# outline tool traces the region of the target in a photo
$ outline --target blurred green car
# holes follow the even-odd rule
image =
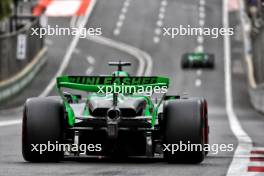
[[[181,65],[183,69],[201,68],[206,68],[213,69],[215,66],[214,61],[215,59],[213,54],[200,52],[195,52],[191,53],[186,53],[182,56],[182,60]]]

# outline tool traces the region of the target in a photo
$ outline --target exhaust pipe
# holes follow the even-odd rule
[[[118,135],[118,124],[120,117],[121,113],[120,109],[116,108],[117,107],[114,107],[110,108],[107,112],[107,126],[108,124],[107,131],[108,137],[111,139],[117,139]]]
[[[107,115],[109,119],[113,120],[117,120],[120,116],[121,114],[120,109],[113,107],[115,108],[111,108],[107,111]]]

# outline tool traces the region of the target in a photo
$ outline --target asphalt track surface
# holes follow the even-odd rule
[[[182,94],[187,91],[190,96],[204,96],[209,102],[210,144],[233,144],[236,148],[237,140],[230,129],[225,106],[225,96],[224,58],[223,37],[213,39],[209,37],[204,38],[203,46],[205,51],[215,54],[216,66],[215,70],[197,70],[183,71],[180,66],[181,55],[186,52],[195,50],[198,44],[196,36],[177,37],[176,39],[161,37],[159,42],[155,44],[153,40],[161,2],[157,0],[131,0],[125,16],[119,35],[113,35],[124,0],[118,0],[99,0],[96,5],[85,27],[102,27],[103,36],[138,48],[150,54],[153,62],[152,75],[163,75],[171,78],[170,94]],[[173,175],[186,176],[203,175],[208,176],[217,175],[221,176],[226,174],[233,157],[234,152],[220,152],[216,154],[210,154],[200,165],[186,165],[168,164],[161,159],[136,159],[120,162],[96,159],[77,159],[67,160],[60,163],[28,163],[23,160],[21,152],[21,124],[5,126],[0,127],[0,175],[97,175],[107,176],[122,175]],[[107,66],[107,61],[115,59],[129,60],[134,65],[127,70],[135,74],[140,64],[133,56],[114,48],[96,43],[88,39],[80,39],[74,51],[70,62],[64,73],[81,75],[87,73],[91,75],[108,74],[114,69]],[[244,72],[237,73],[232,71],[232,87],[235,112],[242,126],[252,139],[255,146],[260,147],[264,146],[263,130],[264,124],[264,117],[251,108],[247,91],[247,80]],[[48,37],[48,63],[35,79],[20,95],[6,103],[1,105],[1,109],[5,109],[20,105],[24,102],[27,97],[38,96],[44,89],[60,65],[72,37]],[[189,0],[168,0],[163,22],[163,26],[173,26],[184,25],[199,26],[199,1]],[[222,1],[216,0],[207,0],[205,6],[205,27],[222,27]],[[2,110],[0,113],[1,121],[21,119],[22,113],[18,111],[10,111]],[[59,24],[63,26],[69,25],[71,18],[49,18],[49,24]],[[242,62],[242,58],[237,58],[238,62]],[[55,90],[50,93],[55,95]]]

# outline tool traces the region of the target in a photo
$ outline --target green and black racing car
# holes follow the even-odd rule
[[[215,66],[215,59],[214,55],[210,53],[198,52],[193,52],[191,53],[187,53],[183,54],[181,62],[181,65],[183,69],[189,69],[200,68],[204,68],[213,69]]]
[[[208,143],[208,137],[209,131],[207,109],[207,101],[203,98],[193,98],[181,97],[178,95],[168,96],[164,90],[159,98],[152,95],[138,94],[139,89],[163,90],[169,87],[169,78],[156,76],[145,77],[131,76],[121,68],[130,65],[129,62],[112,62],[109,64],[119,68],[109,76],[62,76],[57,78],[57,84],[58,96],[28,98],[24,105],[22,131],[22,150],[23,156],[26,161],[35,162],[60,161],[67,157],[95,156],[115,158],[133,157],[144,156],[150,158],[154,157],[158,155],[164,157],[165,161],[175,163],[199,163],[203,161],[207,153],[203,150],[203,146]],[[193,151],[185,150],[176,150],[176,144],[194,144],[201,147],[197,150]],[[113,90],[114,86],[120,90],[124,86],[128,88],[133,87],[129,91],[120,93],[106,91]],[[76,147],[93,145],[84,152],[81,153],[72,147]],[[66,150],[58,150],[55,146],[59,146],[59,144],[64,144],[68,146]],[[68,93],[71,91],[83,91],[85,94]],[[52,149],[40,144],[54,144]]]

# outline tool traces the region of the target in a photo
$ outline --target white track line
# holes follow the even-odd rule
[[[199,24],[202,28],[205,24],[205,23],[204,19],[201,19],[199,20]]]
[[[237,139],[238,141],[238,145],[234,153],[233,159],[231,163],[227,172],[227,176],[244,176],[248,175],[247,168],[249,163],[249,159],[248,157],[242,158],[236,157],[242,155],[250,156],[250,152],[252,149],[252,141],[248,134],[245,132],[240,123],[234,111],[233,104],[232,88],[232,84],[231,67],[230,36],[226,35],[224,37],[224,44],[225,76],[225,83],[226,105],[226,109],[229,122],[229,123],[231,130]],[[229,26],[228,4],[228,0],[223,0],[223,27],[227,29]]]
[[[77,48],[75,48],[73,52],[73,53],[77,54],[81,54],[81,50]]]
[[[63,61],[60,66],[58,70],[48,85],[45,89],[39,96],[40,97],[44,97],[48,95],[52,90],[56,84],[56,77],[57,77],[63,74],[63,73],[67,67],[71,59],[72,54],[80,38],[80,33],[78,33],[73,39],[69,47],[68,48],[66,53],[63,59]],[[91,3],[91,4],[87,10],[86,13],[85,18],[84,16],[83,20],[78,27],[79,27],[79,29],[83,28],[87,22],[90,16],[96,2],[96,0],[92,0]]]
[[[253,150],[262,151],[264,151],[264,147],[254,147]],[[263,156],[264,156],[264,155],[263,154]]]
[[[161,39],[160,40],[161,30],[162,32],[161,28],[163,25],[163,21],[165,17],[166,7],[168,4],[167,0],[162,0],[160,4],[159,15],[158,14],[158,19],[156,23],[156,29],[155,27],[154,33],[153,42],[157,44],[158,43],[159,43]]]
[[[94,65],[95,63],[95,58],[91,56],[87,56],[86,60],[87,60],[88,63]]]
[[[150,76],[152,71],[153,66],[153,62],[151,56],[147,53],[135,47],[128,45],[128,44],[116,41],[102,36],[87,36],[87,39],[103,45],[104,45],[120,50],[129,54],[135,57],[139,62],[139,66],[137,71],[137,75],[140,76],[144,75],[146,76]]]
[[[164,13],[160,13],[158,17],[160,18],[158,19],[164,19],[165,16]]]
[[[199,8],[200,13],[201,12],[205,12],[205,8],[202,4]]]
[[[205,7],[204,7],[206,3],[205,0],[200,0],[199,3],[199,23],[200,27],[202,27],[203,28],[206,15],[205,12]],[[198,45],[196,49],[196,52],[203,52],[204,50],[203,44],[204,42],[204,38],[201,34],[201,36],[197,36],[197,41]]]
[[[204,37],[202,36],[198,36],[197,39],[198,44],[203,44],[204,40]]]
[[[196,87],[200,87],[202,84],[202,83],[201,79],[196,79],[195,81],[195,85]]]
[[[70,23],[70,27],[74,27],[76,24],[77,19],[78,17],[77,16],[73,16],[71,19]]]
[[[199,15],[200,19],[204,19],[205,17],[205,13],[204,12],[200,12]]]
[[[156,24],[158,27],[162,27],[163,25],[163,21],[159,19]]]
[[[159,10],[161,14],[162,13],[165,13],[166,10],[164,6],[161,6]]]
[[[196,72],[197,76],[201,76],[202,74],[202,70],[200,69],[199,68]]]
[[[205,0],[200,0],[200,5],[203,6],[205,5]]]
[[[48,39],[46,39],[45,42],[46,45],[53,45],[53,41]]]
[[[90,75],[94,70],[94,67],[88,67],[86,71],[86,75]]]
[[[90,75],[93,71],[94,69],[93,65],[94,67],[95,61],[94,57],[90,56],[87,56],[86,59],[89,64],[93,66],[89,66],[86,70],[86,75]]]
[[[120,14],[118,18],[118,21],[116,22],[116,26],[113,32],[114,35],[116,36],[120,34],[122,26],[123,26],[125,18],[126,18],[126,14],[128,10],[128,8],[130,4],[130,0],[125,0],[123,4],[123,6],[121,10]]]
[[[156,28],[155,31],[155,33],[156,35],[160,35],[161,33],[162,32],[160,28]]]
[[[264,157],[264,155],[262,154],[251,154],[250,157]],[[248,157],[248,156],[247,155],[247,157]]]
[[[204,50],[204,49],[203,45],[198,45],[196,49],[196,52],[203,52]]]
[[[199,23],[200,27],[203,27],[204,25],[205,15],[206,17],[205,13],[205,9],[204,7],[205,3],[205,0],[200,0],[199,3]],[[201,35],[199,36],[197,36],[197,44],[198,44],[196,48],[195,47],[195,52],[202,52],[204,51],[204,47],[203,45],[204,41],[204,37]],[[196,87],[201,87],[202,83],[202,80],[198,77],[200,77],[202,73],[201,69],[198,69],[196,73],[197,77],[195,81],[195,83],[194,81]]]
[[[115,35],[119,35],[120,33],[120,29],[115,29],[113,33]]]
[[[254,166],[257,167],[255,166],[260,167],[264,167],[264,162],[258,161],[250,161],[249,165],[247,166],[251,167],[249,166]],[[259,173],[259,172],[258,171],[258,173]],[[263,174],[263,173],[262,172],[262,174]]]
[[[155,43],[159,43],[160,41],[160,37],[156,36],[153,37],[153,42]]]
[[[22,120],[8,120],[6,121],[0,121],[0,127],[9,126],[14,125],[21,124]]]

